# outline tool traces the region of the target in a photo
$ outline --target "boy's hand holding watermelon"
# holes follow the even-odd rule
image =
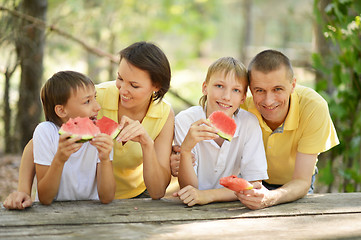
[[[210,122],[204,119],[200,119],[192,124],[181,146],[182,151],[190,152],[198,142],[205,140],[212,140],[218,138],[217,132],[219,131],[215,128],[215,126],[214,128]]]

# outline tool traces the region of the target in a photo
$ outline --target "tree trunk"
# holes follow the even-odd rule
[[[314,37],[315,51],[320,54],[324,58],[322,59],[327,59],[327,56],[329,56],[331,52],[331,47],[332,43],[325,38],[324,33],[324,32],[321,25],[314,22]],[[323,21],[326,22],[327,18],[326,16],[325,9],[331,2],[331,0],[320,0],[319,3],[318,7]],[[334,91],[334,89],[331,78],[327,79],[328,82],[327,86],[327,93],[330,94]],[[326,78],[321,72],[317,71],[316,74],[316,82],[318,81]],[[330,65],[327,62],[326,65]]]
[[[18,65],[16,62],[13,67],[10,67],[11,63],[11,58],[10,56],[8,61],[9,65],[6,69],[4,76],[5,76],[4,95],[4,109],[3,113],[4,113],[3,117],[4,123],[4,129],[5,149],[5,153],[12,153],[16,150],[14,147],[14,139],[11,133],[12,126],[11,125],[12,113],[10,105],[10,80]]]
[[[23,149],[27,143],[32,137],[33,132],[37,124],[39,123],[42,110],[40,100],[40,87],[42,82],[43,68],[43,58],[45,42],[45,28],[39,28],[33,24],[23,20],[21,24],[18,25],[19,37],[16,42],[16,47],[21,69],[21,77],[19,89],[19,95],[17,119],[17,138],[19,139],[21,149]],[[21,2],[20,10],[24,13],[45,21],[47,9],[47,0],[25,0]]]
[[[251,41],[251,33],[252,25],[251,27],[252,22],[251,18],[252,2],[253,1],[247,0],[243,0],[242,6],[243,12],[243,27],[241,39],[240,54],[240,61],[245,64],[246,64],[248,58],[247,53],[247,49],[250,45]]]

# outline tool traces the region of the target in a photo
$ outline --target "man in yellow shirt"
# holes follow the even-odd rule
[[[301,198],[313,190],[313,184],[316,167],[317,157],[320,153],[328,150],[339,143],[329,112],[327,103],[320,95],[310,88],[296,85],[291,64],[288,58],[280,52],[273,50],[266,50],[255,56],[249,64],[248,71],[249,86],[252,94],[242,107],[256,115],[259,121],[262,131],[268,166],[269,179],[252,189],[236,194],[241,202],[250,209],[258,209],[296,200]]]

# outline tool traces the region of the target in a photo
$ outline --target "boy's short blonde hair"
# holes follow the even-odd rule
[[[245,93],[246,93],[248,85],[247,76],[247,71],[245,66],[239,61],[232,57],[222,57],[217,60],[209,66],[205,81],[207,85],[212,75],[218,72],[223,72],[224,76],[226,76],[231,73],[234,73],[238,81],[243,85],[245,89],[244,88]],[[203,95],[199,100],[199,104],[204,108],[205,108],[207,99],[207,95]]]
[[[50,78],[45,83],[41,90],[41,99],[46,120],[52,122],[58,126],[62,126],[62,121],[55,111],[55,105],[66,105],[67,101],[71,96],[71,94],[76,92],[78,88],[85,88],[89,86],[95,86],[91,79],[84,75],[80,73],[72,71],[61,71],[56,73]]]

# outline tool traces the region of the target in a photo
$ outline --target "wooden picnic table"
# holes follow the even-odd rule
[[[25,210],[7,210],[2,207],[0,211],[0,239],[105,239],[222,239],[361,239],[361,193],[334,193],[330,194],[317,194],[309,195],[297,201],[259,210],[250,210],[246,208],[239,202],[214,203],[202,206],[188,207],[175,198],[168,198],[159,200],[143,199],[114,200],[111,204],[104,205],[97,201],[81,201],[55,202],[48,207],[35,202],[32,207]]]

